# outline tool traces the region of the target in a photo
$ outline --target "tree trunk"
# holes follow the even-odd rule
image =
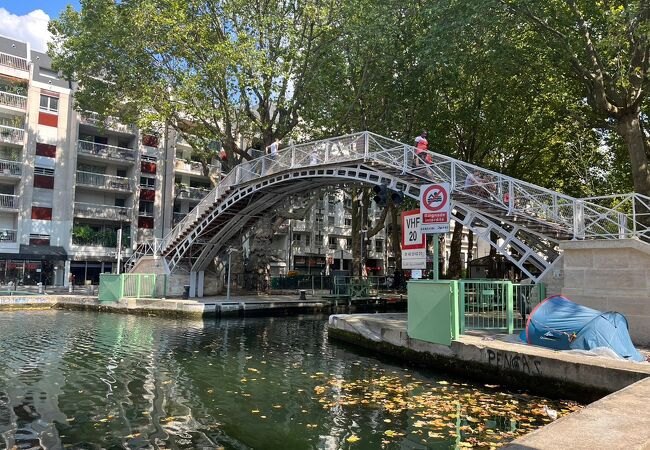
[[[395,260],[395,270],[401,271],[402,269],[401,240],[400,227],[401,225],[399,212],[397,208],[391,208],[391,224],[392,222],[391,237],[392,250]]]
[[[350,275],[354,277],[359,276],[361,267],[360,242],[360,233],[362,226],[362,221],[361,192],[359,188],[353,187],[350,192],[352,202],[351,203],[351,217],[352,221],[351,238],[352,250],[351,248],[352,258],[352,269]]]
[[[469,262],[473,259],[475,255],[473,254],[474,236],[472,229],[468,229],[468,243],[467,241],[468,248],[466,264],[465,269],[469,269]],[[466,272],[466,276],[469,277],[468,272]]]
[[[646,152],[643,133],[640,122],[640,114],[638,110],[624,115],[618,119],[617,128],[618,132],[624,140],[628,149],[635,191],[650,197],[650,169],[648,166],[648,158]]]
[[[455,222],[450,248],[450,252],[448,273],[448,277],[452,279],[456,279],[461,277],[462,273],[461,255],[462,245],[463,225],[459,222]]]

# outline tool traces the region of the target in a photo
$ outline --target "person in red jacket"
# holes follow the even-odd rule
[[[422,163],[427,162],[427,156],[430,160],[430,155],[428,155],[428,143],[427,138],[428,134],[427,131],[423,131],[420,136],[415,138],[416,149],[415,154],[415,165],[418,166]]]

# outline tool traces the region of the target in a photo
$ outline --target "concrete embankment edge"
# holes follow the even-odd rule
[[[329,302],[315,301],[262,301],[200,302],[178,299],[124,299],[118,302],[102,303],[94,296],[59,295],[43,296],[18,296],[0,296],[0,311],[34,309],[60,309],[102,311],[119,313],[196,318],[215,316],[223,317],[245,315],[268,315],[286,313],[312,313],[331,310]]]
[[[492,340],[486,340],[477,336],[464,336],[449,347],[408,338],[405,321],[381,320],[382,314],[368,315],[352,314],[330,316],[329,335],[333,338],[338,339],[437,370],[449,372],[477,380],[524,389],[549,397],[573,399],[583,402],[591,402],[650,376],[650,366],[578,355],[568,355],[561,352]]]
[[[510,450],[564,450],[568,449],[579,450],[619,449],[632,450],[650,450],[650,415],[648,411],[650,403],[650,378],[646,378],[601,399],[574,413],[560,419],[514,441],[505,447]]]

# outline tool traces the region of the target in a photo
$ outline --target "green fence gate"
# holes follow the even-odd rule
[[[166,293],[167,279],[166,275],[146,274],[100,274],[99,297],[99,302],[112,302],[117,301],[123,298],[146,298],[165,297]]]

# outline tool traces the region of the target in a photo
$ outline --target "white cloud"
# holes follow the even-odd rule
[[[4,8],[0,8],[0,33],[7,37],[26,42],[29,42],[34,50],[44,52],[47,48],[47,42],[52,38],[47,28],[50,18],[42,9],[37,9],[21,16],[13,14]]]

